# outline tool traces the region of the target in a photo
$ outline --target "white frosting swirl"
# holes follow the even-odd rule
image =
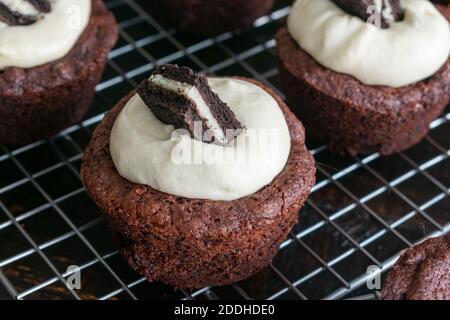
[[[283,114],[274,98],[263,89],[249,82],[230,78],[208,78],[211,87],[230,107],[246,130],[226,146],[204,143],[187,136],[173,135],[175,127],[161,123],[153,114],[138,95],[132,97],[117,117],[111,133],[110,142],[110,150],[113,161],[120,175],[131,182],[147,185],[162,192],[184,197],[217,200],[234,200],[254,193],[271,182],[284,168],[290,152],[290,134]],[[192,155],[188,159],[193,161],[180,161],[180,155]]]
[[[448,21],[435,7],[432,3],[426,0],[401,0],[401,4],[404,11],[404,20],[391,23],[389,29],[380,29],[374,26],[346,13],[330,0],[297,0],[293,7],[288,20],[288,30],[297,43],[317,61],[326,67],[338,72],[348,74],[368,85],[383,85],[393,87],[405,86],[432,76],[442,67],[449,58],[450,50],[450,27]]]
[[[39,19],[34,24],[23,26],[10,26],[0,21],[0,70],[9,67],[32,68],[62,58],[71,50],[89,22],[91,10],[91,0],[50,0],[52,7],[51,13],[39,13],[31,4],[24,0],[2,0],[9,8],[20,13],[28,15],[39,15]]]

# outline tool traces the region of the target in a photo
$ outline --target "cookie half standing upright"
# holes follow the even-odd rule
[[[100,208],[121,253],[132,267],[151,281],[159,280],[180,288],[194,288],[229,284],[246,278],[269,264],[281,243],[298,220],[298,214],[315,182],[315,163],[304,142],[305,134],[303,126],[273,91],[257,81],[243,78],[222,78],[200,75],[187,68],[165,65],[156,69],[148,80],[143,81],[138,88],[120,101],[107,115],[95,131],[85,153],[81,171],[82,180],[88,193]]]
[[[382,299],[387,300],[450,300],[450,233],[445,236],[429,239],[414,247],[407,250],[402,254],[389,273],[384,284],[382,292]]]
[[[69,126],[80,121],[90,105],[94,95],[96,85],[99,81],[107,60],[107,56],[117,39],[117,25],[113,16],[106,8],[102,0],[42,0],[36,1],[11,0],[0,2],[0,143],[14,145],[27,143],[48,137]]]
[[[450,29],[449,25],[450,7],[434,4],[426,0],[353,1],[341,0],[297,0],[293,6],[285,27],[281,28],[277,34],[277,55],[279,62],[281,85],[287,97],[288,104],[304,123],[309,133],[329,143],[331,151],[350,154],[377,152],[386,155],[401,151],[419,142],[428,132],[430,123],[441,114],[450,101]]]
[[[225,32],[246,29],[250,28],[256,19],[268,13],[272,6],[275,0],[163,0],[146,0],[142,3],[147,8],[154,18],[170,26],[176,27],[180,32],[190,34],[202,36],[210,36]]]

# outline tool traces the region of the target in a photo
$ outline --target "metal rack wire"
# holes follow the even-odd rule
[[[201,289],[194,292],[178,291],[159,283],[151,284],[131,270],[118,255],[93,203],[86,195],[79,179],[79,169],[82,153],[94,128],[105,112],[134,87],[159,63],[176,63],[219,75],[239,75],[253,77],[277,89],[277,71],[274,54],[274,35],[281,20],[288,14],[290,0],[278,0],[271,14],[257,20],[252,31],[245,33],[226,33],[214,38],[186,37],[162,26],[142,9],[138,0],[111,0],[106,2],[120,24],[120,40],[110,55],[110,61],[102,81],[97,87],[97,95],[91,110],[82,123],[67,129],[51,139],[15,148],[0,146],[0,298],[35,299],[271,299],[303,299],[376,298],[378,293],[367,289],[368,266],[378,266],[381,275],[392,266],[400,251],[427,237],[441,235],[450,231],[450,107],[431,126],[431,132],[420,144],[405,152],[386,158],[374,153],[363,157],[334,157],[325,146],[315,141],[307,141],[318,163],[317,183],[304,209],[300,212],[301,222],[294,228],[270,266],[248,279],[227,287]],[[75,264],[81,268],[82,286],[81,290],[67,289],[65,282],[72,272],[66,268]]]

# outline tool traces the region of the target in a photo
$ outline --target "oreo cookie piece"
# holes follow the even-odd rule
[[[51,10],[51,5],[49,1],[50,0],[25,0],[34,6],[39,12],[45,13],[49,13]]]
[[[11,26],[24,25],[29,25],[35,22],[35,18],[33,16],[25,15],[22,14],[18,12],[12,10],[7,6],[1,2],[0,3],[0,21],[6,23],[6,24]]]
[[[38,16],[31,15],[27,15],[11,9],[6,5],[2,2],[0,2],[0,20],[8,25],[13,26],[23,26],[30,25],[36,22],[38,18]],[[35,7],[38,12],[43,13],[49,13],[51,10],[51,3],[47,0],[25,0]]]
[[[389,28],[389,23],[393,21],[401,21],[403,18],[403,10],[401,7],[400,0],[331,0],[337,5],[346,12],[372,24],[376,25],[383,29]]]
[[[174,125],[176,129],[185,129],[196,139],[208,143],[213,143],[221,145],[226,145],[242,132],[243,128],[228,105],[224,102],[218,96],[210,87],[206,76],[195,73],[190,68],[167,64],[159,67],[154,71],[149,79],[143,81],[136,90],[138,94],[157,118],[165,123]]]

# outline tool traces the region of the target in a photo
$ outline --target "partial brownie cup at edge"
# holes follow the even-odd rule
[[[402,253],[399,259],[390,271],[386,279],[382,292],[382,300],[450,300],[450,233],[445,236],[429,239],[414,247],[409,249]]]
[[[284,115],[290,133],[291,145],[287,161],[284,168],[270,183],[253,194],[227,201],[181,197],[159,191],[147,185],[132,183],[119,174],[112,159],[110,149],[110,141],[112,129],[120,113],[135,94],[134,91],[122,100],[106,116],[94,133],[91,142],[86,150],[81,171],[82,180],[89,195],[98,205],[120,251],[132,268],[152,281],[160,281],[181,288],[195,288],[230,284],[248,277],[268,265],[277,251],[278,247],[298,220],[298,211],[303,205],[315,181],[315,163],[304,143],[305,133],[302,125],[273,91],[255,80],[236,78],[228,78],[247,82],[260,87],[273,97]]]
[[[310,134],[328,143],[332,152],[343,154],[354,154],[377,152],[387,155],[407,149],[420,141],[428,132],[430,123],[441,114],[450,101],[450,59],[431,77],[413,84],[397,88],[385,86],[366,85],[349,75],[337,72],[323,66],[297,44],[286,27],[281,27],[276,36],[277,44],[276,51],[279,64],[280,83],[287,98],[287,104],[302,121]],[[445,18],[450,19],[450,8],[436,5]]]
[[[174,27],[183,33],[201,36],[210,36],[225,32],[239,30],[244,30],[250,28],[256,19],[268,13],[275,0],[166,0],[162,1],[156,0],[144,0],[142,4],[147,8],[154,18],[166,24],[170,27]]]
[[[116,42],[118,34],[115,18],[106,8],[102,0],[92,0],[91,16],[87,25],[76,43],[64,57],[38,66],[29,68],[7,67],[0,72],[0,143],[10,145],[24,144],[49,137],[63,129],[80,121],[90,106],[95,92],[95,86],[99,82],[106,63],[108,54]]]

